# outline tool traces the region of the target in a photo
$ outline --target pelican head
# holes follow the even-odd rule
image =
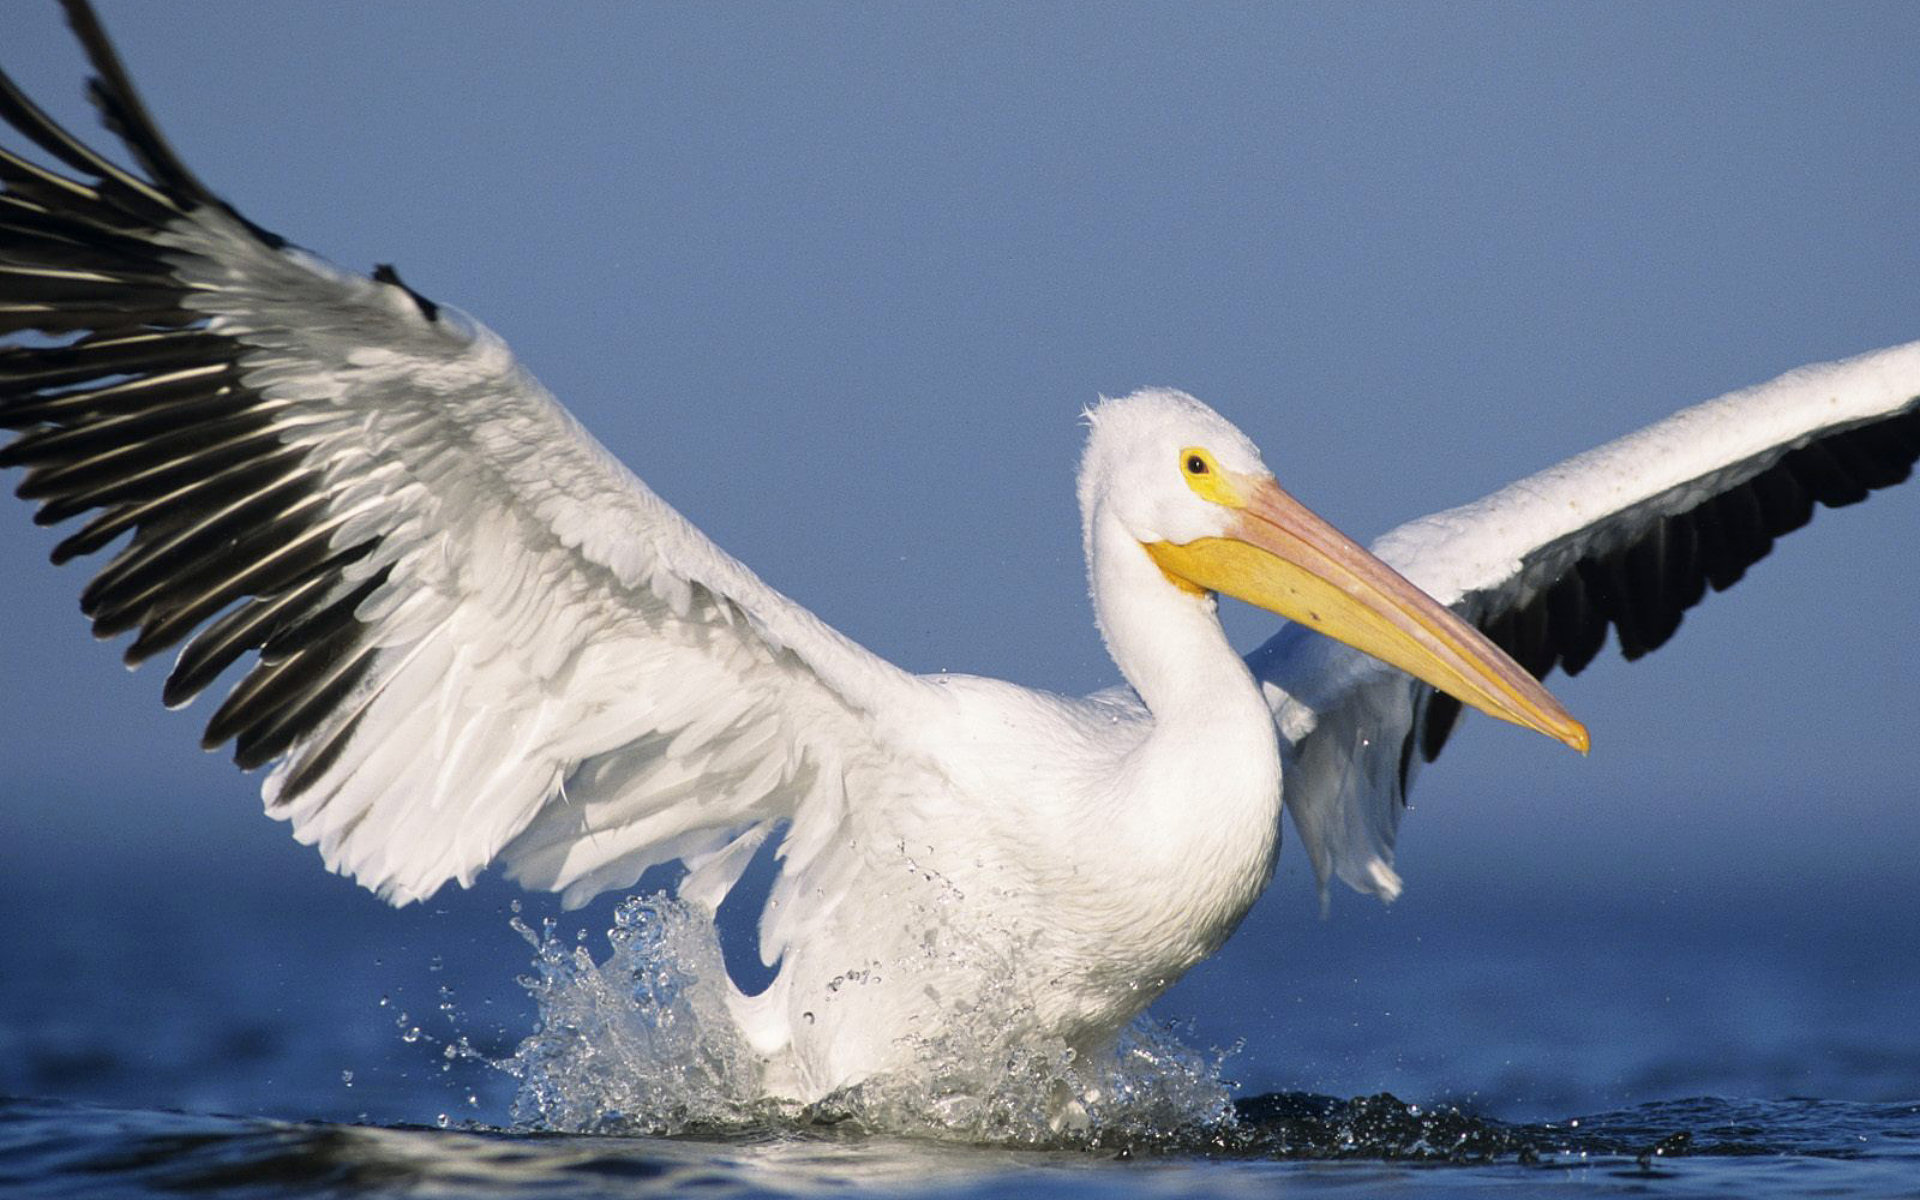
[[[1080,495],[1090,563],[1096,553],[1100,521],[1119,526],[1129,544],[1120,552],[1142,554],[1170,586],[1206,604],[1219,592],[1250,603],[1350,644],[1493,716],[1540,732],[1585,752],[1589,734],[1533,677],[1478,631],[1280,489],[1250,438],[1201,402],[1176,390],[1147,390],[1101,404],[1088,412],[1090,435],[1080,475]]]

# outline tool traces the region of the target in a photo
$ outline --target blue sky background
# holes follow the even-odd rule
[[[1919,8],[1910,4],[685,6],[205,3],[103,6],[133,75],[185,160],[251,218],[350,267],[393,261],[412,285],[489,323],[604,442],[729,550],[853,637],[916,670],[966,670],[1077,693],[1116,679],[1087,615],[1072,488],[1083,403],[1152,383],[1190,389],[1248,430],[1291,491],[1363,540],[1716,394],[1794,367],[1920,337]],[[1819,517],[1640,664],[1607,657],[1558,692],[1594,732],[1592,758],[1476,720],[1422,779],[1402,839],[1403,907],[1474,892],[1548,906],[1607,898],[1730,893],[1793,909],[1911,879],[1920,755],[1913,691],[1920,487]],[[194,746],[210,703],[170,716],[158,705],[159,669],[132,678],[88,637],[74,605],[84,570],[45,565],[53,541],[17,502],[1,517],[0,868],[91,886],[135,869],[212,898],[236,872],[319,872],[317,858],[260,815],[254,784]],[[33,94],[91,137],[78,57],[51,5],[13,8],[0,60]],[[1267,970],[1265,931],[1314,920],[1304,863],[1290,844],[1279,886],[1228,952],[1228,970]],[[1267,635],[1272,618],[1239,610],[1230,625],[1245,647]],[[1333,931],[1372,921],[1340,895]],[[1860,930],[1914,913],[1865,914]]]

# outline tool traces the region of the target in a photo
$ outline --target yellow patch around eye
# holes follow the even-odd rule
[[[1199,447],[1187,447],[1180,452],[1179,469],[1189,488],[1203,499],[1232,508],[1244,507],[1244,497],[1209,452]]]

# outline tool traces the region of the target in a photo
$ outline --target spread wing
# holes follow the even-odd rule
[[[1783,535],[1807,524],[1818,505],[1841,507],[1908,478],[1920,453],[1920,341],[1788,373],[1772,381],[1712,400],[1510,485],[1474,503],[1409,522],[1382,537],[1372,549],[1415,583],[1471,620],[1536,676],[1583,670],[1613,630],[1624,657],[1635,659],[1667,642],[1691,607],[1734,584]],[[1391,900],[1401,885],[1392,868],[1392,847],[1408,784],[1419,763],[1436,758],[1461,714],[1460,703],[1355,651],[1291,625],[1248,656],[1267,689],[1290,757],[1284,798],[1323,882],[1332,875]]]
[[[19,433],[0,453],[43,525],[87,518],[54,552],[56,562],[119,547],[86,588],[81,605],[101,638],[130,633],[129,664],[181,646],[163,691],[168,705],[186,704],[233,667],[241,674],[206,726],[208,748],[231,742],[241,767],[273,766],[263,788],[268,809],[342,872],[400,904],[501,860],[518,880],[581,900],[660,861],[686,856],[715,902],[769,822],[838,800],[836,767],[869,748],[867,712],[899,704],[918,684],[831,630],[729,558],[604,451],[486,331],[408,289],[389,267],[366,277],[339,271],[239,216],[184,168],[153,125],[90,10],[70,2],[70,18],[97,72],[91,97],[141,169],[118,167],[61,129],[0,75],[0,116],[34,148],[0,149],[0,426]]]

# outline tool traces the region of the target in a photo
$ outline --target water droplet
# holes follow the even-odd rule
[[[354,1073],[351,1069],[341,1071],[341,1078],[344,1085],[350,1087],[353,1085]]]
[[[815,1023],[815,1016],[813,1012],[809,1011],[802,1012],[802,1019],[806,1024],[811,1025]]]

